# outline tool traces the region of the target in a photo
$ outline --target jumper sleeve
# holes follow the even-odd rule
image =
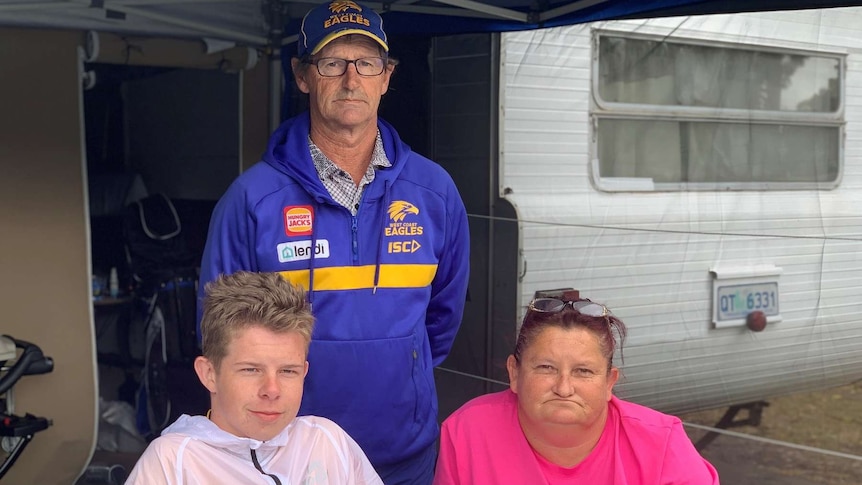
[[[439,366],[448,355],[460,325],[464,310],[469,273],[470,249],[469,229],[465,207],[453,182],[447,194],[447,231],[446,242],[443,253],[438,264],[437,272],[432,283],[431,296],[426,315],[426,326],[430,343],[433,366]]]
[[[433,485],[460,485],[458,474],[456,461],[457,453],[454,440],[450,428],[445,421],[441,429],[440,443],[440,447],[434,476]]]
[[[294,440],[295,445],[301,442],[303,435],[308,442],[316,443],[316,447],[310,447],[299,445],[315,460],[320,460],[327,471],[326,475],[330,477],[329,483],[344,485],[383,485],[382,481],[360,446],[350,435],[334,422],[325,418],[313,416],[308,416],[302,419],[299,423],[308,426],[300,429],[305,430],[305,435],[300,434],[299,428],[294,429]],[[291,463],[289,468],[297,468],[296,464]]]
[[[207,238],[202,258],[198,290],[197,319],[197,336],[200,343],[200,321],[202,314],[202,302],[206,283],[215,279],[221,274],[230,274],[241,270],[258,271],[256,256],[254,252],[255,242],[256,215],[249,209],[248,192],[240,181],[235,181],[219,201],[214,209],[209,226]]]
[[[713,466],[699,454],[686,434],[681,423],[677,422],[671,430],[668,441],[662,471],[661,485],[719,485],[719,478],[717,472]]]
[[[163,446],[164,442],[156,439],[148,446],[135,465],[127,479],[124,485],[172,485],[181,483],[181,471],[177,465],[181,451],[170,447]]]

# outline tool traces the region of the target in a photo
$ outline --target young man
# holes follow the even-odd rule
[[[196,374],[211,394],[211,409],[207,416],[182,416],[151,443],[132,471],[126,484],[259,483],[264,481],[275,484],[382,485],[381,480],[357,444],[337,425],[328,419],[312,416],[296,417],[303,394],[303,382],[309,367],[306,358],[314,321],[304,291],[273,273],[238,272],[217,279],[206,286],[201,326],[203,353],[194,363]]]
[[[436,456],[437,398],[432,369],[446,358],[459,327],[465,302],[469,259],[469,238],[465,207],[450,176],[438,165],[412,151],[389,124],[378,118],[378,106],[395,68],[381,17],[369,8],[355,2],[338,0],[315,7],[304,19],[292,68],[298,88],[309,96],[309,111],[286,121],[272,134],[264,159],[240,176],[225,193],[214,212],[202,262],[201,282],[239,270],[277,272],[290,281],[308,288],[317,322],[309,354],[310,370],[300,413],[331,418],[357,440],[387,485],[431,483]]]

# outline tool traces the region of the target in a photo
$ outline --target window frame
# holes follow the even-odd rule
[[[593,183],[597,189],[610,192],[635,191],[751,190],[800,190],[804,189],[831,190],[840,185],[844,166],[844,149],[846,137],[845,104],[847,65],[847,52],[841,52],[695,38],[597,28],[592,31],[591,36],[590,135],[591,162],[590,167]],[[665,42],[763,53],[828,58],[837,60],[839,71],[839,92],[837,109],[832,112],[811,112],[702,107],[613,102],[601,99],[600,82],[600,41],[602,37],[620,37],[626,39]],[[801,126],[837,128],[838,132],[838,165],[835,180],[823,182],[702,182],[655,183],[648,178],[602,177],[600,173],[598,129],[600,119],[655,121],[729,123],[738,124],[794,125]]]

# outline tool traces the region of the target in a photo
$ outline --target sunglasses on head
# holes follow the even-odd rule
[[[606,317],[612,314],[604,305],[592,302],[588,300],[570,301],[566,301],[555,298],[535,298],[529,305],[529,310],[534,312],[543,313],[558,313],[563,311],[567,306],[571,306],[572,309],[580,314],[595,317]]]

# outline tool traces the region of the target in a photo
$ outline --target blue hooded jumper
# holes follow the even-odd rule
[[[366,187],[356,217],[334,201],[318,177],[308,148],[309,118],[307,113],[283,122],[270,139],[265,157],[233,182],[214,210],[201,266],[200,288],[219,274],[244,270],[281,273],[285,278],[308,289],[316,322],[309,354],[310,366],[300,413],[327,417],[340,425],[360,444],[374,466],[384,466],[407,459],[431,445],[438,436],[436,391],[432,369],[447,357],[462,317],[468,277],[469,239],[465,208],[451,177],[438,165],[410,150],[390,124],[378,119],[384,149],[393,166],[377,170],[374,181]]]

